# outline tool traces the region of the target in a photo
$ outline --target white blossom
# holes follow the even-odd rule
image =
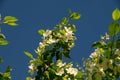
[[[47,42],[49,44],[55,43],[57,41],[51,37],[53,36],[50,36],[50,37]]]
[[[56,72],[56,75],[61,76],[64,74],[64,69],[62,67],[60,70],[59,68]]]
[[[50,35],[51,35],[52,31],[50,30],[46,30],[45,34],[44,32],[43,35],[43,39],[44,39]]]
[[[61,68],[62,67],[66,65],[66,63],[62,63],[62,60],[58,60],[57,62],[57,66]]]
[[[102,41],[103,40],[105,39],[105,36],[102,36],[100,37]]]
[[[105,35],[106,40],[109,40],[110,38],[108,34],[106,32]]]
[[[74,68],[73,68],[69,67],[71,68],[66,69],[67,73],[71,74],[75,76],[77,75],[78,71],[78,69]]]
[[[97,56],[99,55],[95,52],[92,52],[94,53],[90,53],[92,54],[88,57],[93,58],[99,57]]]
[[[29,66],[27,67],[31,70],[34,70],[34,65],[32,64]]]

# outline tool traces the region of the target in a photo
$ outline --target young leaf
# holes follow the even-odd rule
[[[5,22],[9,23],[13,23],[19,20],[15,17],[11,16],[6,16],[4,19]]]
[[[11,70],[10,66],[7,66],[6,71],[6,72],[10,72]]]
[[[19,20],[15,17],[11,16],[7,16],[5,17],[4,18],[4,23],[5,23],[11,26],[17,26],[19,24],[14,23]]]
[[[101,42],[97,41],[99,42],[94,42],[92,45],[93,48],[98,48],[102,47],[102,46]]]
[[[32,80],[32,78],[31,77],[27,77],[26,80]]]
[[[19,24],[13,23],[7,23],[8,25],[13,26],[17,26]]]
[[[119,23],[115,22],[112,22],[109,27],[109,35],[113,37],[115,35],[120,31],[120,27]]]
[[[30,58],[34,59],[33,58],[33,55],[30,53],[25,51],[24,54]]]
[[[81,78],[83,76],[83,72],[79,71],[78,70],[77,78]]]
[[[120,10],[117,8],[112,12],[112,16],[113,20],[119,20],[120,18]]]
[[[80,19],[81,16],[82,15],[76,12],[74,12],[70,15],[70,19],[76,20]]]
[[[0,38],[5,38],[5,35],[1,33],[0,34]]]
[[[8,41],[3,38],[0,38],[0,45],[7,45],[8,43]]]
[[[41,29],[37,31],[39,32],[38,33],[41,35],[43,35],[44,32],[45,34],[45,30]]]
[[[68,27],[70,27],[75,33],[76,31],[76,26],[73,24],[68,24],[67,28]]]
[[[59,30],[60,33],[64,35],[66,32],[63,30]]]
[[[67,24],[68,20],[66,17],[64,17],[61,22],[63,24]]]

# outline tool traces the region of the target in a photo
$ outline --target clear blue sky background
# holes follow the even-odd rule
[[[41,40],[41,37],[37,34],[38,29],[52,29],[56,24],[60,22],[61,18],[65,16],[68,16],[68,8],[72,9],[73,11],[80,12],[82,15],[81,19],[77,21],[73,21],[72,23],[76,24],[77,30],[77,32],[75,33],[77,37],[76,46],[72,49],[71,54],[72,58],[71,61],[75,62],[73,63],[79,62],[77,63],[82,64],[82,57],[87,58],[89,55],[93,50],[92,48],[91,50],[91,45],[94,41],[99,40],[100,36],[100,35],[104,35],[105,32],[107,32],[108,26],[111,21],[112,23],[111,13],[116,7],[120,7],[120,0],[0,0],[0,13],[4,16],[9,15],[17,17],[19,20],[18,22],[19,26],[17,27],[11,27],[7,25],[0,25],[2,29],[2,33],[6,34],[7,39],[10,43],[9,45],[5,46],[0,46],[0,57],[4,58],[4,63],[0,63],[0,71],[4,71],[6,66],[10,65],[12,69],[11,76],[12,74],[12,80],[25,80],[25,79],[28,75],[28,63],[30,59],[26,56],[24,55],[23,51],[28,51],[32,53],[34,53],[34,49],[36,49],[38,45]]]

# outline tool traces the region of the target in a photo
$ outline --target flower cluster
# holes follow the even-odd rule
[[[74,19],[72,20],[78,19],[80,18],[80,14],[73,12],[68,19],[65,16],[63,19],[61,23],[55,26],[56,27],[52,30],[41,30],[37,31],[44,37],[42,37],[43,41],[39,43],[39,45],[36,51],[35,51],[38,56],[37,58],[33,58],[32,54],[26,53],[32,59],[30,62],[29,71],[32,75],[33,74],[35,70],[37,73],[37,75],[33,78],[28,77],[27,80],[116,80],[120,75],[120,36],[118,36],[120,32],[120,24],[118,20],[120,20],[120,16],[118,15],[120,12],[120,10],[117,8],[113,11],[112,16],[114,22],[111,23],[109,27],[108,33],[105,33],[105,36],[101,36],[101,37],[100,41],[97,41],[93,43],[92,47],[95,48],[95,51],[91,53],[88,59],[84,59],[83,68],[79,69],[77,68],[73,68],[73,64],[71,63],[67,63],[63,62],[63,58],[61,57],[70,58],[70,56],[69,54],[71,49],[74,45],[74,40],[75,42],[76,38],[74,34],[75,30],[76,32],[75,25],[71,24],[68,24],[69,19]]]
[[[112,51],[110,45],[109,47],[110,43],[109,42],[110,38],[108,34],[107,33],[105,37],[104,35],[104,39],[102,38],[100,42],[104,43],[104,47],[102,43],[100,46],[100,43],[99,45],[97,41],[97,46],[97,48],[96,45],[92,46],[95,47],[96,47],[95,51],[94,52],[90,54],[89,58],[86,60],[84,60],[85,74],[85,80],[98,80],[107,79],[112,80],[112,79],[114,80],[119,77],[120,71],[120,50],[115,48],[115,50],[113,47]],[[111,44],[113,44],[112,42]]]
[[[68,24],[69,19],[75,20],[80,18],[80,14],[79,14],[75,12],[70,15],[70,18],[68,18],[64,17],[61,22],[61,23],[55,26],[53,30],[48,30],[50,29],[44,30],[42,30],[42,29],[37,32],[41,35],[42,35],[42,39],[43,39],[39,44],[38,48],[35,51],[37,55],[37,58],[34,58],[31,53],[28,53],[27,51],[26,55],[33,59],[31,60],[30,61],[29,72],[30,74],[34,74],[34,72],[37,72],[37,75],[35,77],[36,80],[38,79],[47,80],[65,80],[69,79],[70,80],[74,80],[81,77],[79,76],[81,75],[77,76],[78,72],[80,73],[78,70],[77,68],[73,68],[72,65],[72,63],[67,64],[62,62],[63,57],[68,58],[70,58],[70,56],[69,54],[71,49],[74,45],[74,41],[76,40],[74,33],[76,30],[75,25],[73,24]],[[34,80],[34,78],[32,78],[28,77],[27,80]]]
[[[70,25],[70,24],[66,26],[57,25],[54,30],[46,30],[46,31],[40,30],[41,33],[43,31],[42,36],[43,34],[43,41],[39,43],[39,46],[37,50],[39,53],[43,53],[47,46],[54,44],[61,43],[62,44],[66,44],[68,49],[70,50],[74,45],[74,41],[76,38],[74,35],[72,27],[75,27],[75,25]]]
[[[58,69],[57,67],[56,74],[58,76],[65,76],[63,77],[67,79],[71,77],[72,78],[71,76],[73,76],[74,79],[78,73],[78,69],[76,68],[71,67],[74,65],[71,63],[65,64],[67,63],[62,63],[62,61],[60,60],[58,60],[56,66],[57,64]]]

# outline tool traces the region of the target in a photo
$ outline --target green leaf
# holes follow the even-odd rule
[[[64,35],[66,32],[63,30],[59,30],[60,33]]]
[[[10,72],[5,72],[7,73],[4,73],[3,77],[4,75],[4,79],[2,80],[9,80],[10,78]]]
[[[80,19],[81,16],[82,15],[76,12],[74,12],[70,15],[70,19],[76,20]]]
[[[83,72],[79,71],[78,70],[77,78],[81,78],[83,76]]]
[[[64,25],[68,23],[68,19],[65,17],[64,17],[61,22],[63,25],[64,23]]]
[[[0,33],[0,38],[5,38],[4,34]]]
[[[10,72],[11,70],[10,66],[7,66],[6,71],[6,72]]]
[[[4,61],[2,60],[4,59],[0,58],[0,63]]]
[[[32,80],[32,78],[31,77],[27,77],[26,80]]]
[[[113,20],[119,20],[120,18],[120,10],[117,8],[112,12],[112,16]]]
[[[15,17],[11,16],[6,16],[4,19],[5,22],[9,23],[13,23],[19,20]]]
[[[97,41],[99,42],[94,42],[92,45],[93,48],[97,48],[102,47],[102,46],[101,42]]]
[[[19,20],[15,17],[11,16],[7,16],[5,17],[4,18],[4,23],[5,23],[11,26],[17,26],[19,24],[14,23]]]
[[[45,71],[46,76],[48,80],[50,79],[49,74],[49,72],[47,71]]]
[[[76,31],[76,26],[73,24],[68,24],[67,28],[68,27],[70,27],[75,33]]]
[[[120,31],[120,27],[119,23],[115,22],[112,22],[109,27],[109,35],[113,37],[115,35]]]
[[[23,53],[30,58],[32,58],[33,60],[33,55],[29,52],[24,51],[26,52]]]
[[[7,23],[8,25],[13,26],[17,26],[19,24],[13,23]]]
[[[8,41],[3,38],[0,38],[0,45],[7,45],[8,43]]]
[[[43,35],[44,32],[45,34],[45,30],[41,29],[37,31],[39,32],[38,33],[41,35]]]

